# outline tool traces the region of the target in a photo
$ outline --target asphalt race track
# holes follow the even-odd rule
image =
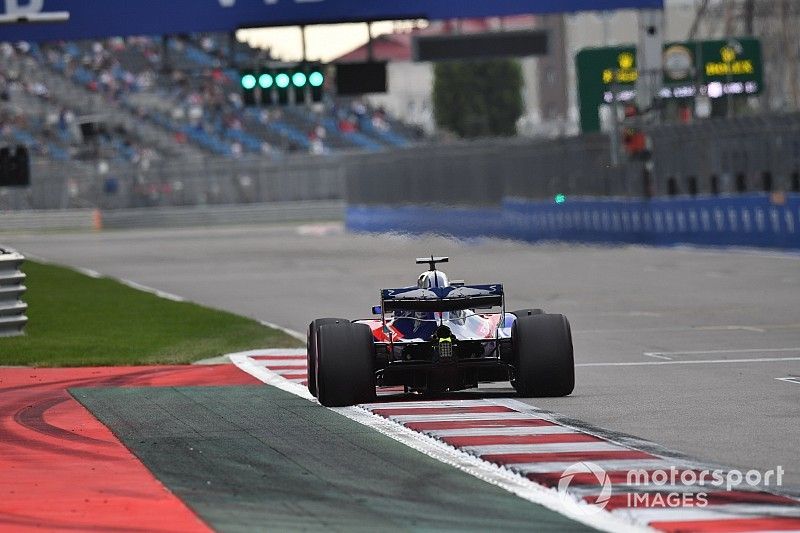
[[[413,263],[413,257],[433,253],[452,257],[444,269],[453,278],[476,282],[504,282],[510,309],[537,307],[566,314],[572,322],[577,366],[576,392],[568,398],[530,400],[530,404],[600,427],[641,437],[704,461],[742,468],[785,469],[784,483],[800,487],[800,378],[800,351],[800,257],[769,253],[618,247],[535,246],[498,241],[455,242],[439,238],[413,239],[396,236],[347,235],[328,226],[106,232],[97,234],[3,236],[4,243],[53,261],[88,268],[180,295],[203,304],[218,307],[301,331],[312,318],[329,316],[353,318],[366,316],[378,297],[378,288],[412,284],[421,268]]]

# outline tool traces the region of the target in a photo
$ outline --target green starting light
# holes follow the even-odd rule
[[[284,73],[280,73],[275,76],[275,83],[278,88],[284,89],[288,87],[290,83],[290,78],[288,74]]]
[[[554,200],[556,204],[562,204],[566,202],[566,195],[564,194],[559,193],[554,196]]]
[[[324,77],[322,73],[318,71],[313,71],[309,73],[308,80],[309,84],[314,87],[319,87],[323,85],[324,81]]]
[[[249,90],[253,89],[256,84],[256,77],[252,74],[244,74],[241,79],[241,84],[244,89]]]
[[[307,76],[302,72],[297,72],[293,73],[292,78],[292,82],[295,87],[301,88],[306,85],[307,80]]]
[[[270,74],[264,73],[259,76],[258,81],[259,86],[264,89],[268,89],[272,87],[274,80]]]

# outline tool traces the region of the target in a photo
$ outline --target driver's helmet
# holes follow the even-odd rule
[[[425,271],[418,277],[418,288],[427,289],[432,287],[441,288],[449,286],[449,281],[445,273],[437,270]]]

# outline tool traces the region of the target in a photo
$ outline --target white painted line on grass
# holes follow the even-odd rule
[[[751,363],[770,362],[793,361],[800,361],[800,357],[785,357],[781,358],[762,358],[740,359],[693,360],[648,361],[630,362],[609,362],[585,363],[575,364],[575,367],[604,367],[627,366],[648,366],[671,365],[696,364],[713,364],[736,363]]]
[[[609,513],[594,513],[592,508],[587,513],[587,503],[579,500],[566,498],[555,490],[535,483],[507,469],[482,460],[426,435],[409,429],[401,424],[372,413],[361,407],[328,408],[364,426],[369,427],[434,459],[457,468],[462,471],[514,494],[528,501],[542,506],[576,521],[604,531],[653,531],[646,527],[634,525]],[[263,354],[263,351],[230,354],[229,358],[240,369],[267,384],[315,402],[317,401],[303,385],[291,382],[250,359],[250,355]]]
[[[789,377],[775,378],[776,380],[800,385],[800,377],[788,376]]]

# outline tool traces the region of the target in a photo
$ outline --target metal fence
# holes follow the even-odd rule
[[[780,190],[797,192],[800,187],[800,114],[776,116],[712,120],[692,125],[659,126],[646,130],[652,141],[650,162],[624,159],[623,164],[612,166],[608,135],[598,134],[544,141],[534,141],[518,139],[470,142],[409,149],[364,157],[361,165],[347,169],[347,201],[351,204],[417,204],[496,205],[505,197],[541,199],[558,194],[592,196],[634,196],[716,193],[720,194]]]
[[[135,165],[100,161],[34,162],[30,189],[0,188],[0,210],[96,208],[107,210],[137,207],[244,204],[283,201],[346,199],[350,204],[404,204],[497,205],[506,197],[546,198],[556,194],[595,196],[628,196],[746,192],[770,190],[797,191],[800,186],[800,114],[787,115],[703,121],[694,125],[664,126],[646,129],[652,141],[652,162],[628,160],[617,166],[612,165],[608,136],[598,134],[552,140],[496,139],[423,145],[374,153],[347,153],[318,156],[300,155],[280,158],[250,156],[237,159],[210,157],[185,157]]]
[[[342,199],[344,169],[337,161],[337,156],[287,158],[281,162],[263,158],[245,158],[237,160],[213,157],[191,158],[156,161],[144,166],[109,162],[103,160],[91,162],[69,161],[65,162],[33,161],[31,187],[23,189],[0,188],[0,210],[99,208],[104,210],[143,207],[240,204],[308,200],[325,200]]]
[[[532,141],[528,139],[487,140],[421,147],[361,157],[360,164],[347,168],[347,202],[354,204],[383,204],[404,203],[411,204],[498,205],[505,196],[544,197],[557,193],[593,195],[636,195],[633,176],[640,171],[641,165],[612,168],[608,162],[610,155],[607,138],[601,134],[546,141]]]
[[[738,192],[780,190],[797,192],[800,167],[800,114],[777,115],[732,119],[720,119],[707,121],[690,126],[663,126],[652,130],[654,174],[660,193],[667,194],[671,179],[679,192],[686,193],[697,187],[698,192]]]

